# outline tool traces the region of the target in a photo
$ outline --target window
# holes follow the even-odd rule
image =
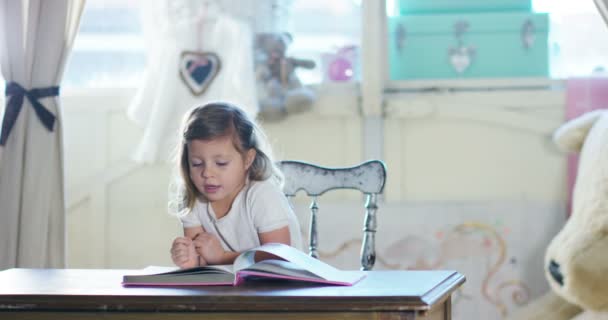
[[[552,78],[564,78],[582,76],[588,76],[595,73],[605,73],[608,69],[608,29],[592,0],[573,1],[569,0],[533,0],[534,10],[540,12],[548,12],[550,16],[549,50],[550,54],[550,69]]]
[[[310,59],[316,61],[316,68],[311,70],[301,69],[297,71],[303,83],[316,83],[333,80],[340,81],[357,79],[359,67],[358,55],[361,42],[361,0],[298,0],[293,3],[291,18],[293,41],[288,54],[300,58]]]
[[[110,87],[136,87],[140,82],[146,61],[145,47],[140,20],[139,8],[143,1],[131,0],[88,0],[81,18],[81,24],[63,79],[63,87],[85,87],[89,88]],[[289,2],[292,8],[288,26],[293,38],[288,54],[298,58],[315,60],[316,66],[312,71],[301,68],[297,71],[303,83],[314,83],[324,81],[324,66],[341,51],[353,63],[352,77],[356,77],[356,58],[360,41],[360,16],[361,0],[297,0]],[[235,1],[219,1],[224,5],[234,5]]]
[[[107,87],[136,87],[141,78],[146,59],[139,16],[139,9],[140,1],[128,0],[91,0],[86,3],[82,17],[79,33],[75,40],[71,54],[67,64],[62,84],[63,87],[86,87],[90,88]]]
[[[141,1],[133,0],[89,0],[81,19],[81,26],[64,76],[63,87],[136,87],[140,81],[146,61],[145,46],[140,23],[139,8]],[[340,69],[345,75],[339,79],[353,80],[358,78],[361,37],[361,0],[295,0],[290,3],[289,29],[294,40],[289,48],[288,55],[299,58],[315,60],[315,69],[296,69],[303,83],[309,84],[327,81],[333,75],[332,62],[345,57],[351,69]],[[592,0],[573,1],[569,0],[533,0],[533,9],[538,12],[548,12],[551,16],[549,41],[550,63],[550,73],[552,78],[565,78],[605,72],[608,68],[608,29],[599,14]],[[396,0],[387,0],[387,14],[395,15]]]

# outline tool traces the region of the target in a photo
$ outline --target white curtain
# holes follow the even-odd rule
[[[0,269],[13,267],[60,268],[65,266],[65,211],[62,124],[58,88],[63,74],[65,63],[75,37],[85,0],[0,0],[0,62],[3,76],[7,85],[6,109],[3,117],[2,134],[3,141],[0,174]]]
[[[135,161],[141,163],[151,163],[169,160],[175,143],[179,126],[186,111],[195,105],[218,100],[231,102],[239,106],[252,116],[257,114],[258,108],[253,63],[252,33],[249,23],[229,12],[226,5],[235,1],[201,0],[153,0],[146,2],[142,10],[142,22],[148,57],[145,77],[128,110],[128,117],[143,129],[143,137],[133,155]],[[184,51],[211,52],[219,56],[221,67],[218,74],[202,94],[194,95],[182,80],[179,73],[180,55]]]

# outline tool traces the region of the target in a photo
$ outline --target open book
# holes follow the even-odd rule
[[[238,285],[249,278],[262,279],[260,278],[283,279],[326,284],[350,286],[356,283],[365,277],[365,271],[341,271],[290,246],[277,243],[269,243],[246,251],[238,256],[233,265],[226,265],[208,266],[183,269],[172,268],[168,270],[158,269],[155,270],[164,272],[148,273],[155,268],[147,268],[143,270],[145,274],[125,275],[122,282],[123,286],[181,286],[204,285],[208,286],[217,285]],[[254,257],[257,251],[269,253],[283,260],[275,259],[269,259],[255,262]]]

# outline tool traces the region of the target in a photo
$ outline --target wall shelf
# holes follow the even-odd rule
[[[413,91],[419,92],[420,91],[486,91],[505,90],[563,90],[566,81],[562,79],[538,78],[478,78],[476,79],[442,79],[424,80],[402,81],[388,81],[384,89],[384,93],[395,93]]]

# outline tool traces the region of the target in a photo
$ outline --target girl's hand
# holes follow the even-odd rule
[[[199,266],[205,266],[209,265],[203,257],[199,255],[197,255],[199,263]]]
[[[199,258],[194,246],[192,240],[186,237],[177,237],[173,242],[170,252],[173,263],[181,268],[190,268],[195,267],[199,265]]]
[[[206,232],[202,232],[195,237],[193,241],[194,247],[197,254],[201,256],[204,261],[209,264],[224,264],[224,259],[226,252],[223,248],[218,238],[214,235]]]

